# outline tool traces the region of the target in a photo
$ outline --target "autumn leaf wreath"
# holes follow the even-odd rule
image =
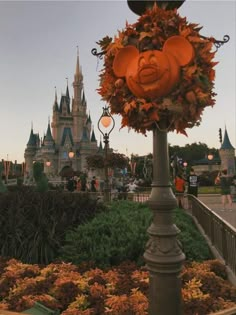
[[[164,119],[169,131],[175,131],[187,135],[186,129],[200,124],[203,111],[206,106],[213,106],[215,102],[214,84],[215,72],[213,68],[217,63],[213,61],[215,54],[212,50],[214,39],[201,36],[199,32],[202,28],[197,24],[187,22],[186,17],[180,17],[176,9],[167,11],[156,6],[148,10],[133,24],[126,23],[125,29],[119,32],[113,39],[108,36],[97,42],[104,54],[104,66],[100,74],[100,84],[98,91],[104,101],[108,102],[112,114],[118,114],[122,116],[121,127],[126,126],[144,134]]]

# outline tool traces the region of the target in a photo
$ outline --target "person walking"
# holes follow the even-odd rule
[[[175,186],[175,190],[177,199],[178,205],[179,208],[183,208],[184,204],[184,197],[185,185],[185,181],[181,175],[179,173],[175,178],[174,182]]]
[[[97,187],[97,183],[96,178],[94,175],[93,177],[90,184],[91,184],[90,190],[92,191],[90,192],[96,192],[97,190],[96,185]]]
[[[221,198],[223,209],[221,210],[225,210],[227,202],[228,201],[229,206],[229,210],[233,211],[232,210],[232,199],[231,194],[230,187],[232,183],[232,177],[227,174],[227,170],[225,168],[219,175],[220,184],[221,190]]]

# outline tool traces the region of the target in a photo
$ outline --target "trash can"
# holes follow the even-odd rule
[[[59,310],[52,310],[46,307],[40,303],[39,302],[35,302],[34,306],[31,308],[22,312],[23,314],[40,315],[60,315],[60,314]]]

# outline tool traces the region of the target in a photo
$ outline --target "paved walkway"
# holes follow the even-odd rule
[[[221,202],[221,196],[219,195],[213,195],[208,194],[210,195],[199,195],[198,198],[199,199],[209,208],[219,215],[221,217],[235,228],[236,228],[236,202],[233,202],[233,206],[231,211],[229,208],[229,206],[227,203],[226,208],[224,211]]]

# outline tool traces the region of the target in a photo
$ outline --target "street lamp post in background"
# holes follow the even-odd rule
[[[131,176],[134,177],[135,177],[136,168],[136,164],[137,164],[133,157],[133,154],[131,154],[131,158],[129,163],[131,171]]]
[[[46,168],[46,172],[45,172],[48,176],[50,172],[49,169],[50,171],[51,162],[52,161],[48,160],[45,162]]]
[[[73,169],[73,161],[75,154],[72,148],[72,147],[69,146],[69,144],[66,145],[67,149],[67,156],[70,168],[71,168],[71,172]]]
[[[185,162],[183,162],[184,172],[184,177],[186,180],[187,172],[187,168],[188,164],[185,160]]]
[[[98,124],[98,128],[101,133],[102,133],[103,137],[104,146],[105,152],[105,158],[104,169],[105,173],[104,192],[104,200],[106,201],[110,201],[110,189],[108,173],[108,156],[109,140],[109,136],[115,126],[115,122],[109,111],[108,107],[103,107],[103,111],[101,116],[99,119]],[[102,131],[101,127],[102,128],[104,129]]]
[[[214,156],[212,153],[209,153],[207,156],[208,162],[208,166],[209,172],[212,172],[212,163]]]
[[[8,179],[10,168],[10,163],[12,162],[8,161],[8,157],[7,155],[7,160],[2,159],[3,164],[4,168],[5,182],[6,185],[8,183]]]
[[[70,160],[70,164],[72,167],[72,159],[73,159],[75,154],[74,153],[71,148],[69,152],[68,153],[68,155]]]

